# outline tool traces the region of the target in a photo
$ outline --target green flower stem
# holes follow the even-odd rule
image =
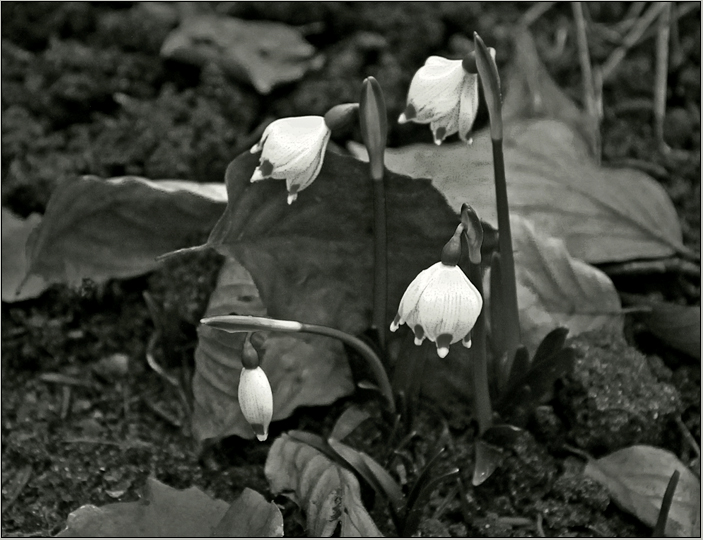
[[[493,414],[489,388],[488,369],[486,349],[486,329],[485,304],[477,319],[472,332],[472,346],[469,350],[472,371],[471,382],[473,386],[475,406],[475,413],[479,427],[479,437],[493,425]],[[466,273],[468,269],[468,276],[483,298],[482,274],[481,265],[469,262],[462,265]],[[464,237],[465,246],[469,243],[464,235]]]
[[[373,349],[361,340],[345,332],[325,326],[303,323],[302,322],[300,331],[308,333],[331,337],[335,338],[350,346],[356,350],[364,359],[373,373],[379,386],[380,391],[386,400],[389,412],[395,415],[396,409],[391,386],[383,364],[381,360],[376,354]]]
[[[373,314],[372,323],[377,332],[381,347],[385,352],[387,324],[386,318],[387,298],[387,233],[385,187],[384,178],[372,180],[374,195],[374,277],[373,300]]]
[[[515,269],[510,223],[504,160],[503,153],[503,139],[492,139],[492,144],[498,219],[499,245],[499,251],[501,259],[502,281],[502,293],[505,310],[504,321],[493,321],[492,324],[502,324],[505,337],[504,349],[508,354],[504,368],[508,374],[512,365],[514,354],[521,342],[518,308]]]

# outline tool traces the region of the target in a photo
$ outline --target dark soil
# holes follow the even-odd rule
[[[218,12],[246,19],[273,20],[306,27],[308,40],[328,58],[323,68],[266,96],[228,78],[216,67],[200,69],[159,58],[160,44],[177,22],[174,6],[146,9],[127,3],[2,2],[2,204],[21,216],[43,211],[54,187],[80,174],[221,181],[227,164],[250,142],[250,135],[266,118],[322,113],[340,102],[357,101],[362,79],[373,74],[383,85],[390,119],[402,112],[411,76],[430,54],[449,56],[461,51],[474,29],[497,50],[499,67],[509,61],[511,34],[531,3],[424,3],[255,2],[209,3]],[[44,536],[59,533],[69,513],[82,505],[136,500],[147,475],[179,489],[196,485],[212,496],[231,501],[247,486],[271,498],[262,470],[270,444],[231,438],[200,448],[189,435],[187,403],[146,364],[145,351],[155,328],[142,296],[147,291],[167,310],[171,324],[156,350],[165,368],[187,380],[192,369],[196,323],[203,312],[221,260],[214,255],[192,255],[172,262],[148,276],[73,290],[56,285],[38,299],[2,305],[2,534],[17,536]],[[604,489],[581,474],[583,462],[554,441],[566,441],[565,420],[551,403],[539,409],[523,435],[504,451],[499,469],[485,485],[470,489],[473,437],[467,405],[458,406],[451,416],[424,401],[417,418],[418,436],[403,450],[408,459],[390,462],[390,470],[413,477],[439,441],[448,448],[438,470],[457,465],[468,491],[464,507],[450,485],[440,487],[428,503],[420,529],[423,536],[534,536],[543,531],[547,536],[650,536],[650,530],[611,503]],[[662,151],[651,126],[655,39],[651,36],[632,48],[604,88],[603,162],[641,168],[661,182],[677,207],[687,247],[700,251],[700,9],[695,9],[676,23],[669,69],[665,139],[672,151]],[[656,379],[677,389],[684,424],[700,442],[700,367],[691,360],[653,340],[633,318],[627,335],[644,351]],[[558,4],[530,25],[541,54],[555,80],[580,103],[581,78],[569,4]],[[700,284],[674,276],[651,275],[622,285],[625,290],[689,304],[700,304]],[[591,51],[593,64],[602,64],[615,48],[606,30],[625,18],[629,6],[623,3],[588,4],[592,20]],[[272,428],[273,435],[293,428],[325,433],[348,401],[326,408],[304,409]],[[389,146],[432,141],[427,127],[389,123]],[[369,422],[350,438],[353,446],[383,460],[380,429]],[[305,535],[298,509],[282,498],[286,535]],[[661,437],[667,447],[688,462],[689,452],[673,422]],[[396,534],[379,503],[372,514],[384,534]],[[476,128],[486,126],[488,114],[481,110]]]

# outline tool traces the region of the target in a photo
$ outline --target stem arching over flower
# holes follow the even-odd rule
[[[385,399],[389,412],[395,414],[395,403],[390,383],[382,363],[372,348],[360,339],[340,330],[320,325],[273,319],[262,317],[231,315],[209,317],[202,319],[200,323],[231,333],[236,333],[272,330],[291,333],[301,332],[332,337],[339,340],[355,349],[366,362],[375,377],[381,392]]]

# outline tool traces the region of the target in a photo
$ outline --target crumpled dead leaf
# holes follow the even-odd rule
[[[313,447],[294,439],[287,433],[275,440],[270,450],[265,467],[265,473],[273,494],[286,493],[304,510],[307,520],[307,533],[313,537],[330,537],[341,521],[341,537],[357,536],[364,537],[378,537],[383,536],[362,504],[359,483],[353,473],[335,463]]]
[[[277,506],[265,500],[262,495],[248,488],[231,505],[219,499],[213,499],[196,487],[180,490],[172,488],[151,477],[146,482],[143,497],[136,502],[110,504],[100,507],[84,505],[69,515],[66,528],[56,536],[61,537],[162,537],[166,538],[181,537],[208,537],[212,536],[253,537],[283,537],[283,518]]]
[[[161,51],[162,56],[197,65],[214,62],[229,74],[253,85],[260,94],[268,94],[276,85],[298,80],[309,70],[321,68],[323,57],[316,54],[314,47],[308,43],[296,29],[279,22],[243,20],[211,13],[207,14],[194,14],[184,18],[179,27],[172,31],[163,43]]]

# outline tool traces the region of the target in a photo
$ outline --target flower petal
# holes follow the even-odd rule
[[[408,94],[408,104],[413,106],[416,112],[415,118],[405,118],[418,123],[427,123],[435,121],[447,128],[447,135],[454,133],[451,129],[452,117],[459,106],[460,97],[464,74],[460,60],[454,61],[438,57],[429,57],[422,68],[418,70],[412,80]]]
[[[479,105],[479,84],[477,75],[466,74],[464,80],[461,93],[459,112],[459,123],[458,130],[461,140],[467,142],[474,122],[476,117]]]

